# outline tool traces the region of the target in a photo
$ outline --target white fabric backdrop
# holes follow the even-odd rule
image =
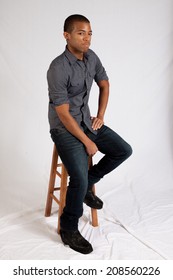
[[[172,74],[173,14],[172,16],[173,0],[113,0],[105,1],[89,0],[83,6],[80,0],[69,1],[47,0],[0,0],[0,103],[1,107],[0,168],[0,259],[134,259],[173,259],[173,174],[172,170],[173,142],[173,130],[172,123],[173,117]],[[54,204],[54,214],[49,218],[44,218],[44,212],[52,151],[52,144],[49,134],[49,129],[47,117],[48,99],[46,73],[50,62],[64,50],[65,44],[62,34],[62,28],[64,20],[67,16],[74,13],[80,13],[86,15],[91,21],[93,32],[92,48],[100,57],[110,78],[111,92],[105,122],[110,126],[133,146],[134,155],[116,170],[102,180],[97,186],[97,193],[104,201],[104,209],[98,212],[100,227],[93,229],[89,223],[89,209],[85,207],[84,217],[80,220],[80,228],[83,235],[93,244],[94,252],[87,256],[83,256],[63,246],[56,232],[57,216],[57,208]],[[95,114],[97,106],[97,87],[93,86],[90,102],[92,114]],[[96,155],[95,162],[99,159],[100,155]]]

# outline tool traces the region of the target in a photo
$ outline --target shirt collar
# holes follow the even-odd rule
[[[65,54],[65,55],[68,59],[71,64],[73,64],[79,60],[68,50],[67,46],[66,45]],[[87,51],[84,55],[84,56],[87,60],[89,56],[89,54]]]

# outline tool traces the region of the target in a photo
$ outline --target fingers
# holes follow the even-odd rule
[[[97,130],[101,128],[104,123],[103,120],[100,119],[96,117],[92,117],[91,120],[92,118],[92,126],[93,130]]]
[[[86,146],[86,150],[88,155],[91,156],[95,155],[97,153],[98,149],[98,148],[94,142],[90,141],[89,142]]]
[[[98,148],[96,147],[97,148],[92,149],[94,148],[87,149],[87,152],[89,156],[93,156],[98,152]]]

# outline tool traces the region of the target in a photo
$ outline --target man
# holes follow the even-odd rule
[[[56,145],[59,154],[67,170],[70,177],[66,200],[66,205],[60,218],[60,234],[62,241],[76,251],[85,254],[92,252],[92,246],[80,233],[78,229],[78,221],[83,213],[83,202],[92,208],[101,209],[104,203],[96,196],[92,193],[92,186],[107,174],[113,170],[132,154],[132,148],[118,135],[104,124],[104,116],[108,101],[109,91],[109,86],[108,77],[97,55],[89,48],[91,41],[92,32],[89,20],[85,17],[81,15],[71,15],[65,20],[64,27],[64,34],[67,44],[65,51],[59,56],[53,60],[48,71],[49,103],[49,119],[51,136]],[[91,117],[88,105],[89,95],[93,80],[97,83],[99,90],[98,112],[96,117]],[[102,159],[88,171],[88,156],[94,156],[99,151],[104,154]]]

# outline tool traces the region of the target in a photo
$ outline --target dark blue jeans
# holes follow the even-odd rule
[[[113,170],[129,157],[132,153],[132,149],[130,145],[123,140],[120,136],[108,127],[104,125],[98,131],[97,135],[90,132],[84,124],[83,129],[85,133],[97,146],[99,151],[104,154],[103,158],[88,171],[88,156],[86,152],[85,146],[79,140],[66,130],[56,129],[51,130],[51,136],[55,144],[62,161],[66,167],[67,170],[70,177],[69,181],[69,185],[67,191],[66,201],[66,205],[61,216],[60,221],[61,228],[65,230],[76,230],[78,227],[78,219],[82,216],[83,212],[83,201],[87,191],[89,189],[102,178],[107,174]]]

